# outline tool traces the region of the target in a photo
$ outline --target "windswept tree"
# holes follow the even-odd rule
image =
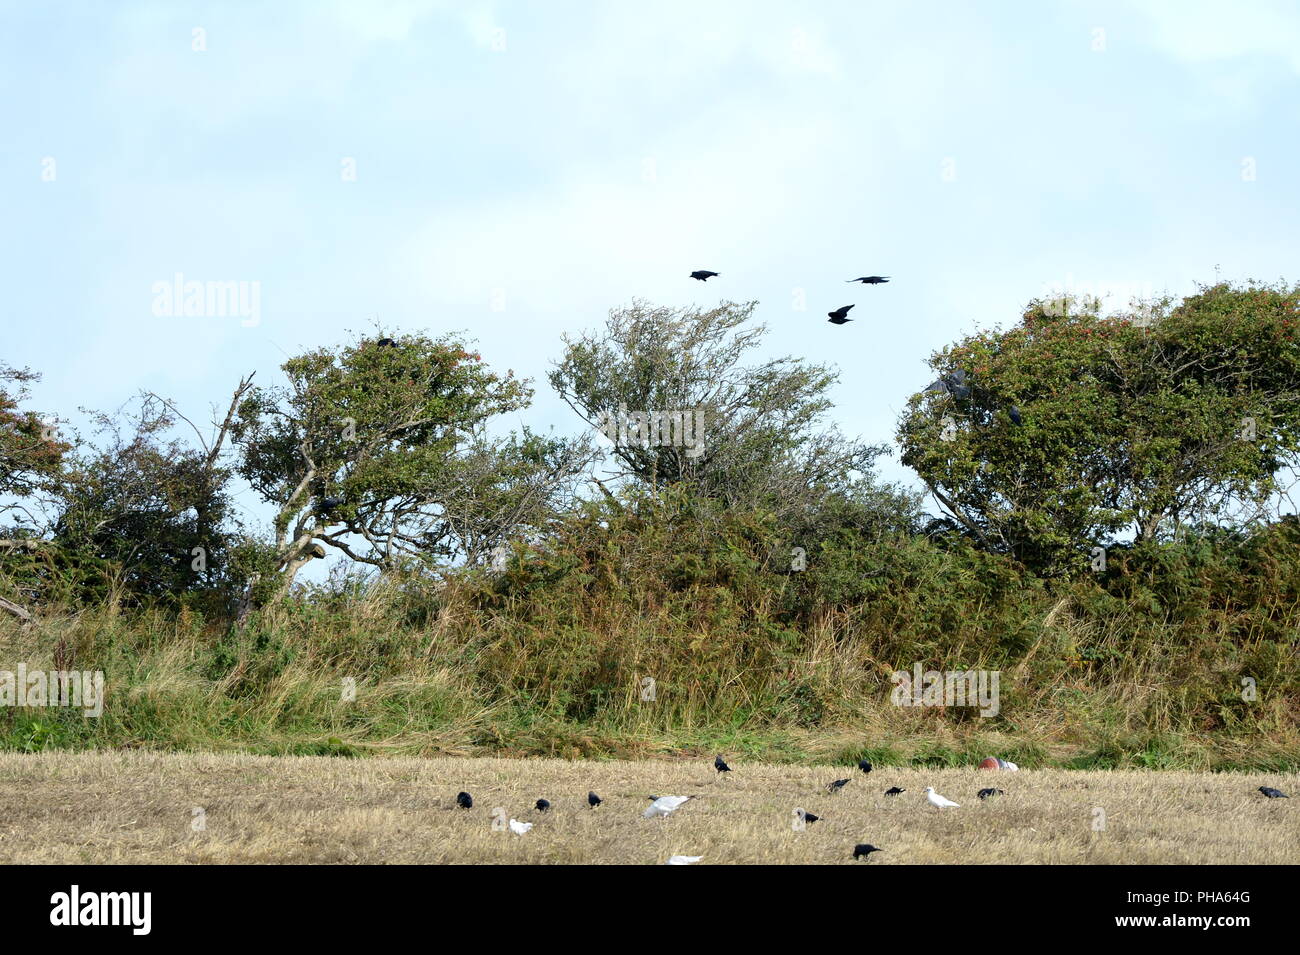
[[[29,399],[29,384],[40,379],[38,374],[26,369],[16,369],[0,364],[0,566],[11,578],[24,576],[15,564],[22,564],[24,571],[36,552],[46,547],[44,519],[39,509],[56,494],[64,457],[73,445],[60,438],[56,422],[23,405]],[[0,609],[29,620],[31,613],[20,603],[0,593]]]
[[[577,414],[613,442],[612,453],[622,476],[656,488],[680,484],[695,494],[731,506],[757,506],[788,516],[821,501],[828,494],[847,493],[871,471],[875,458],[886,449],[846,438],[826,418],[832,404],[828,393],[839,377],[833,369],[787,356],[746,364],[746,360],[760,345],[767,328],[750,322],[756,304],[724,304],[712,309],[675,309],[634,302],[631,307],[612,311],[604,329],[567,341],[565,353],[549,375],[551,384]]]
[[[6,517],[21,509],[21,500],[34,494],[49,490],[59,472],[63,454],[71,447],[59,439],[57,423],[33,410],[20,407],[29,397],[29,385],[40,377],[37,373],[24,369],[15,369],[0,364],[0,508]]]
[[[1300,458],[1300,288],[1220,285],[1205,288],[1175,306],[1166,302],[1135,315],[1100,316],[1096,307],[1070,302],[1032,302],[1019,325],[1005,332],[984,332],[967,338],[932,358],[932,366],[951,383],[914,395],[897,431],[905,463],[915,469],[954,525],[992,549],[1008,552],[1041,569],[1064,568],[1125,531],[1141,542],[1174,538],[1194,524],[1243,524],[1270,516]]]
[[[82,595],[109,595],[124,601],[175,600],[187,594],[208,593],[223,603],[231,588],[238,584],[230,557],[237,529],[229,487],[231,472],[220,460],[236,402],[251,385],[246,379],[239,387],[224,418],[215,421],[210,439],[166,400],[147,392],[119,414],[93,414],[99,437],[70,457],[61,479],[59,513],[51,536],[73,575],[79,577]],[[181,441],[172,431],[181,421],[194,430],[196,444]]]
[[[412,334],[391,339],[364,339],[338,349],[316,349],[283,364],[288,386],[256,389],[240,404],[232,432],[242,452],[238,471],[276,510],[273,544],[267,559],[275,591],[287,588],[300,568],[331,546],[351,558],[385,570],[454,553],[479,552],[490,541],[533,519],[570,472],[582,469],[577,454],[567,455],[530,436],[493,445],[483,431],[489,418],[526,406],[532,392],[511,374],[495,375],[459,339]]]

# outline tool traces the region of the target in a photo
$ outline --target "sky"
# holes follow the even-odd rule
[[[114,410],[144,388],[172,398],[189,417],[206,421],[246,373],[272,384],[285,357],[371,330],[469,332],[489,366],[535,380],[535,403],[498,425],[575,433],[582,425],[544,379],[568,335],[601,326],[609,310],[639,299],[674,307],[754,300],[770,332],[763,355],[795,355],[841,368],[834,419],[847,434],[889,444],[908,396],[932,381],[925,359],[968,332],[1015,323],[1029,299],[1062,290],[1099,291],[1118,309],[1134,295],[1191,294],[1199,282],[1300,279],[1300,6],[1289,2],[972,3],[764,2],[437,2],[0,2],[0,274],[6,298],[0,362],[41,372],[31,405],[77,422],[77,407]],[[192,315],[160,303],[159,284],[183,281],[247,283],[247,315]],[[824,313],[853,302],[855,323],[834,327]],[[892,276],[888,285],[865,288],[844,281],[866,273]],[[914,480],[896,459],[880,466],[887,479]],[[721,273],[705,284],[687,277],[696,268]]]

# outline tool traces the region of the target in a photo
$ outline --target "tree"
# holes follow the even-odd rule
[[[42,535],[43,521],[35,511],[56,492],[64,457],[72,445],[60,439],[54,422],[21,405],[29,399],[29,384],[39,380],[39,375],[27,369],[16,369],[0,364],[0,560],[10,576],[22,577],[34,556],[47,545]],[[0,608],[26,621],[32,618],[26,608],[4,596],[0,596]],[[21,570],[14,565],[16,561],[24,566]]]
[[[237,390],[224,420],[218,422],[211,442],[166,399],[145,392],[129,415],[94,414],[103,443],[80,452],[70,460],[61,478],[59,515],[53,529],[52,543],[63,552],[64,562],[82,569],[82,587],[91,586],[100,575],[108,580],[113,596],[130,600],[175,600],[188,593],[209,592],[223,602],[234,581],[229,555],[234,533],[229,469],[218,463],[236,403],[251,384],[246,379]],[[199,445],[190,446],[169,434],[181,419],[194,428]]]
[[[59,439],[56,423],[34,411],[20,407],[29,397],[29,384],[39,380],[39,375],[27,369],[16,369],[0,364],[0,513],[7,521],[13,514],[25,512],[24,499],[39,493],[47,493],[55,487],[64,454],[71,448],[70,444]]]
[[[612,454],[623,468],[619,475],[657,488],[681,483],[694,493],[733,506],[763,506],[784,514],[796,512],[833,493],[847,493],[885,450],[845,438],[825,418],[837,372],[787,356],[746,366],[742,360],[759,346],[767,329],[761,325],[748,326],[756,304],[726,303],[712,310],[674,309],[635,302],[628,308],[611,311],[604,331],[566,340],[566,352],[548,376],[553,387],[579,416],[613,440]]]
[[[493,447],[483,435],[489,418],[526,406],[532,392],[512,375],[498,376],[454,336],[435,339],[416,334],[378,340],[361,339],[338,349],[317,349],[284,363],[288,387],[256,389],[240,403],[232,433],[242,452],[238,472],[277,510],[267,568],[281,592],[305,563],[332,546],[352,559],[390,571],[405,562],[482,548],[484,541],[506,532],[505,526],[536,519],[535,506],[550,492],[508,494],[509,474],[487,474],[513,453],[520,485],[547,473],[558,480],[573,459],[530,438]],[[493,498],[486,512],[471,514],[481,493]],[[529,454],[537,468],[528,469]]]
[[[1175,306],[1164,302],[1140,315],[1100,316],[1096,307],[1032,301],[1019,325],[1006,332],[980,332],[935,355],[931,363],[943,376],[965,371],[969,387],[928,391],[913,397],[898,430],[904,462],[915,469],[953,524],[988,547],[1010,553],[1040,568],[1063,568],[1124,530],[1143,542],[1177,537],[1189,524],[1224,522],[1239,524],[1266,517],[1280,489],[1279,476],[1300,460],[1300,338],[1296,334],[1300,288],[1220,285],[1205,288]]]

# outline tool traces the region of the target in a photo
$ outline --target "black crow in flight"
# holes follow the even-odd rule
[[[839,325],[852,321],[852,319],[847,318],[847,312],[855,306],[853,305],[847,305],[828,313],[829,317],[829,322]]]
[[[705,270],[698,270],[691,273],[690,277],[700,281],[706,281],[711,277],[719,276],[719,273]]]
[[[889,282],[889,277],[873,275],[861,277],[851,280],[846,280],[849,282],[859,282],[863,284],[883,284]]]

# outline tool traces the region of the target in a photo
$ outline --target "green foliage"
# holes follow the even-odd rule
[[[500,447],[489,444],[480,432],[488,418],[526,405],[530,391],[512,375],[496,376],[455,336],[436,340],[415,333],[379,343],[365,338],[338,349],[321,348],[285,362],[286,387],[252,389],[238,406],[231,432],[241,451],[239,474],[278,509],[274,522],[276,571],[284,587],[319,546],[332,545],[353,559],[393,571],[405,561],[449,556],[468,538],[476,544],[501,528],[472,520],[465,502],[486,504],[496,494],[496,523],[536,519],[537,496],[513,491],[550,467],[568,478],[567,457],[553,445],[529,435]],[[514,482],[500,472],[485,473],[485,466],[506,463],[521,467]],[[523,498],[535,508],[531,511],[505,506]]]
[[[748,325],[756,304],[726,303],[710,310],[663,308],[636,301],[631,307],[611,312],[604,331],[566,340],[566,351],[549,376],[552,386],[579,415],[595,428],[617,433],[625,415],[686,413],[702,425],[682,429],[692,440],[674,440],[671,428],[649,441],[640,441],[638,427],[631,427],[629,440],[616,442],[611,453],[632,478],[649,487],[687,486],[697,497],[793,515],[818,507],[827,493],[846,494],[886,449],[846,438],[825,419],[832,405],[828,394],[839,378],[831,368],[788,357],[751,364],[744,363],[766,335],[765,325]]]
[[[933,365],[944,374],[959,368],[969,374],[970,396],[933,392],[914,396],[898,431],[905,463],[915,468],[960,530],[983,544],[1049,573],[1082,565],[1092,546],[1109,544],[1126,528],[1142,541],[1167,540],[1200,523],[1258,519],[1275,491],[1278,470],[1300,464],[1300,335],[1296,335],[1300,288],[1219,285],[1137,322],[1134,316],[1100,317],[1096,310],[1036,301],[1012,331],[972,335],[935,357]],[[1015,426],[1009,414],[1017,406],[1024,422]]]

